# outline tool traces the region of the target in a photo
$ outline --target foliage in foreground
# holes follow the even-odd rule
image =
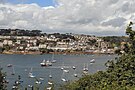
[[[5,77],[5,73],[2,72],[2,68],[0,66],[0,90],[6,90],[6,82]]]
[[[110,61],[109,61],[105,64],[107,68],[107,70],[105,71],[100,71],[92,75],[88,75],[83,77],[78,80],[67,84],[62,87],[62,90],[135,90],[135,31],[133,31],[131,26],[134,24],[131,21],[130,24],[127,26],[126,33],[128,36],[129,34],[130,44],[124,45],[126,46],[124,50],[125,50],[125,53],[124,53],[119,57],[114,60]]]

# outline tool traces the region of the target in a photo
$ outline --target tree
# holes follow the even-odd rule
[[[130,42],[131,46],[130,49],[131,51],[129,53],[135,54],[135,31],[133,30],[132,29],[133,22],[130,22],[128,26],[127,25],[126,34],[129,35]]]

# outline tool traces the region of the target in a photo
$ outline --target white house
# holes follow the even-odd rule
[[[13,41],[9,40],[4,40],[3,43],[3,45],[12,45],[13,43]]]
[[[39,48],[47,48],[47,45],[45,44],[39,44]]]

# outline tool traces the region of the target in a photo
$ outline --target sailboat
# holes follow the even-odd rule
[[[64,73],[63,71],[61,78],[61,79],[63,82],[67,82],[67,81],[64,77]]]
[[[42,81],[45,79],[42,77],[38,78]]]
[[[68,81],[64,78],[62,78],[60,79],[64,82],[66,82]]]
[[[50,70],[49,78],[52,78],[51,72]]]
[[[76,70],[74,70],[74,77],[77,77],[78,75],[76,72]]]
[[[77,77],[78,76],[75,72],[74,75],[74,77]]]
[[[42,66],[46,66],[46,60],[44,60],[39,64]]]
[[[48,83],[48,85],[52,85],[53,84],[52,81],[49,80]]]
[[[14,65],[10,64],[7,64],[7,67],[12,67]]]
[[[56,63],[56,60],[54,58],[54,54],[52,54],[52,61],[50,62],[55,63]]]
[[[75,66],[72,67],[75,71],[76,67]]]
[[[11,75],[15,75],[15,73],[14,66],[12,67],[12,71]]]
[[[48,87],[47,90],[51,90],[52,88],[53,87]]]
[[[47,60],[43,60],[40,64],[42,67],[45,66],[52,66],[52,62],[48,61],[50,60],[45,61]]]
[[[34,86],[32,85],[28,85],[29,88],[32,88]]]
[[[34,78],[36,76],[34,75],[33,75],[32,71],[32,67],[28,75],[30,78]]]
[[[48,83],[49,87],[48,86],[47,90],[51,90],[52,89],[51,85],[52,87],[53,83],[51,79],[52,79],[51,71],[50,71]]]
[[[84,64],[83,73],[86,74],[88,73],[88,62],[86,67],[86,64]]]
[[[48,60],[46,62],[46,66],[52,66],[52,62]]]
[[[37,79],[35,83],[37,84],[41,84],[43,83],[38,80]]]
[[[63,72],[69,73],[69,70],[65,69],[64,68]]]
[[[64,61],[61,67],[61,70],[64,70]]]
[[[86,64],[84,64],[83,72],[84,71],[88,71],[88,63],[86,67]]]
[[[52,75],[50,73],[49,78],[52,78]]]
[[[95,59],[91,59],[93,60],[90,60],[90,63],[95,63]]]

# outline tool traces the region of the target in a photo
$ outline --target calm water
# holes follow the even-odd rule
[[[82,76],[82,72],[83,70],[84,64],[88,63],[89,73],[93,73],[97,71],[98,70],[105,70],[105,68],[104,63],[107,61],[116,57],[116,55],[54,55],[54,59],[58,60],[57,61],[56,63],[53,63],[53,66],[47,67],[41,67],[40,65],[40,61],[41,63],[43,59],[50,60],[51,60],[52,55],[51,54],[39,55],[8,55],[0,54],[0,64],[3,69],[3,71],[7,72],[7,79],[9,80],[8,89],[8,90],[12,90],[11,89],[15,81],[16,80],[17,80],[19,74],[21,77],[22,82],[23,80],[22,87],[20,88],[28,87],[28,85],[35,85],[35,81],[37,81],[33,78],[29,78],[28,76],[28,72],[29,74],[31,68],[34,75],[36,75],[37,79],[41,78],[41,77],[45,79],[41,81],[43,83],[39,85],[40,89],[41,90],[42,90],[47,86],[47,82],[49,79],[49,74],[53,75],[52,76],[52,81],[57,85],[64,83],[64,82],[61,81],[61,77],[67,78],[66,79],[71,81],[72,80],[79,79],[75,77],[72,75],[76,72],[78,75],[78,77],[80,77]],[[64,66],[70,67],[66,69],[70,70],[69,71],[69,73],[67,73],[61,74],[64,72],[60,69],[63,64],[64,62]],[[15,73],[15,75],[11,75],[12,71],[13,71],[12,67],[7,67],[8,64],[13,64]],[[91,59],[95,59],[95,63],[91,65],[90,62]],[[76,66],[76,71],[72,69],[72,66]],[[30,88],[27,90],[31,90]]]

